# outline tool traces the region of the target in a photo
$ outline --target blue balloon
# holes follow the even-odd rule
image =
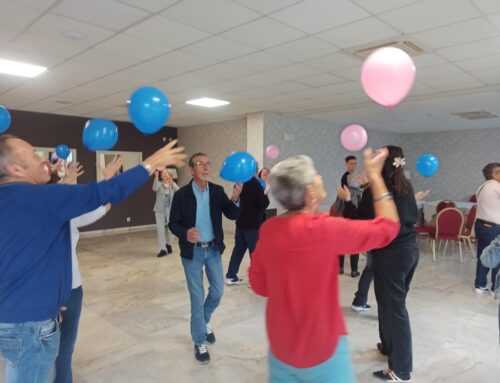
[[[3,107],[5,106],[0,105],[0,133],[2,133],[6,131],[9,127],[11,123],[11,117],[10,113],[7,108]]]
[[[427,153],[420,156],[417,160],[416,164],[416,168],[419,174],[424,177],[430,177],[434,175],[438,171],[440,163],[438,157],[429,153]]]
[[[267,186],[264,180],[260,178],[258,180],[260,184],[263,188],[265,191]]]
[[[115,146],[118,140],[118,129],[114,122],[106,119],[90,119],[85,125],[82,135],[82,141],[84,146],[90,151],[109,150]]]
[[[248,153],[243,151],[238,151],[232,153],[225,159],[222,167],[220,171],[220,177],[226,180],[231,182],[242,183],[249,181],[255,174],[257,169],[257,163],[255,159]]]
[[[170,114],[170,107],[169,102],[165,94],[158,89],[153,87],[141,87],[133,92],[129,101],[128,111],[133,123],[140,132],[147,134],[153,134],[160,130],[165,124]]]
[[[64,144],[62,144],[57,146],[55,151],[56,151],[57,156],[61,159],[66,160],[70,154],[70,150],[68,146]]]

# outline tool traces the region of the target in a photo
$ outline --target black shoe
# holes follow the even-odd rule
[[[161,250],[157,255],[157,257],[162,257],[167,255],[167,251],[163,250]]]
[[[172,246],[167,244],[166,247],[168,254],[172,254],[173,252]]]
[[[195,358],[199,364],[205,364],[209,363],[210,359],[210,356],[207,348],[205,344],[199,345],[194,345],[195,354]]]
[[[387,382],[411,382],[411,378],[409,373],[403,374],[397,374],[393,371],[389,369],[385,369],[387,370],[382,370],[374,372],[373,375],[374,376],[378,378]]]
[[[357,271],[352,271],[351,273],[351,277],[352,277],[354,278],[359,276],[361,274]]]
[[[379,352],[383,355],[388,356],[388,354],[387,350],[383,347],[382,343],[377,343],[377,348]]]
[[[340,268],[339,273],[340,274],[344,274],[344,268]]]
[[[206,341],[211,344],[213,344],[217,341],[216,340],[213,330],[211,328],[210,324],[207,324],[206,327],[207,331],[206,336]]]

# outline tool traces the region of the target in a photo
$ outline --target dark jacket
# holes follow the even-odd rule
[[[240,196],[240,215],[236,222],[236,228],[244,230],[255,230],[259,229],[265,218],[265,210],[268,206],[270,202],[268,196],[264,194],[264,189],[256,178],[252,176],[252,179],[244,183],[243,189]]]
[[[181,252],[181,257],[188,259],[193,259],[193,244],[187,241],[187,230],[194,227],[196,223],[196,215],[197,205],[195,196],[192,187],[193,179],[189,184],[179,189],[174,195],[172,202],[169,221],[168,225],[171,232],[179,238],[179,244]],[[225,248],[223,240],[224,238],[222,226],[222,213],[229,219],[234,220],[238,218],[240,209],[226,195],[224,190],[221,186],[209,182],[210,204],[210,215],[215,238],[214,240],[221,255]]]

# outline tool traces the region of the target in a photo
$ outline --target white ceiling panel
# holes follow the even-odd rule
[[[269,52],[288,59],[295,62],[300,62],[335,53],[340,49],[314,37],[309,36],[304,38],[279,45],[267,50]]]
[[[259,52],[248,55],[232,60],[228,61],[229,64],[241,67],[254,72],[264,71],[290,64],[291,64],[291,61],[286,59],[263,51],[259,51]]]
[[[445,63],[447,62],[444,58],[436,54],[430,53],[425,53],[427,54],[423,54],[413,57],[412,58],[418,73],[418,71],[422,68],[426,68],[424,67],[432,66]]]
[[[32,8],[24,6],[23,5],[13,1],[6,2],[0,2],[0,25],[5,28],[16,29],[14,30],[22,31],[38,18],[42,13],[42,11]]]
[[[440,64],[440,65],[425,67],[427,68],[422,68],[416,71],[416,80],[420,80],[438,77],[443,76],[447,76],[453,74],[464,74],[463,70],[454,65],[450,64]]]
[[[162,11],[171,6],[183,0],[114,0],[121,3],[133,6],[137,8],[145,10],[150,12],[155,13]]]
[[[476,78],[466,73],[458,73],[453,75],[434,77],[426,80],[422,80],[422,82],[434,88],[444,92],[456,90],[468,89],[469,88],[483,87],[484,83],[480,81]]]
[[[206,85],[213,84],[219,82],[220,80],[215,78],[204,75],[197,73],[189,73],[167,79],[160,82],[156,84],[160,89],[164,89],[167,93],[167,94],[171,93],[184,91],[196,87],[202,87]]]
[[[98,49],[117,54],[128,57],[137,58],[142,60],[146,60],[160,55],[166,53],[172,49],[162,45],[152,42],[124,34],[119,34],[105,41],[98,45]]]
[[[480,9],[482,13],[486,14],[490,14],[500,12],[500,2],[496,0],[472,0],[473,4],[474,4]]]
[[[243,68],[228,64],[224,63],[220,63],[215,65],[214,65],[197,70],[196,73],[198,73],[216,78],[223,80],[227,80],[236,79],[240,77],[252,74],[253,72]]]
[[[114,53],[109,52],[98,48],[93,48],[95,49],[90,49],[76,56],[72,60],[75,62],[83,64],[98,65],[103,67],[110,68],[116,70],[123,69],[136,64],[142,61],[142,59],[135,57],[135,58]]]
[[[361,68],[362,62],[359,60],[340,52],[339,53],[322,57],[304,62],[304,64],[320,69],[324,71],[331,72],[348,68],[357,67]]]
[[[7,44],[13,40],[20,32],[16,30],[0,26],[0,47]]]
[[[90,24],[97,25],[106,29],[117,31],[121,30],[141,20],[150,15],[149,12],[114,1],[90,0],[80,1],[82,0],[64,0],[51,10],[51,12],[58,15],[67,17]]]
[[[223,31],[261,17],[261,15],[243,6],[228,0],[212,0],[208,1],[190,0],[185,0],[165,10],[162,15],[169,18],[211,33],[219,33]]]
[[[319,0],[306,0],[302,2],[272,14],[271,17],[305,32],[309,34],[313,34],[345,24],[369,16],[367,12],[350,1],[344,0],[329,1]],[[306,13],[309,17],[303,17]]]
[[[304,0],[233,0],[234,2],[245,6],[249,8],[259,12],[263,14],[268,14],[287,7],[300,2]]]
[[[46,14],[36,21],[28,30],[30,33],[58,40],[69,41],[79,45],[88,46],[92,46],[112,36],[115,32],[103,28],[67,18],[61,16],[50,14]],[[82,40],[69,40],[61,34],[68,31],[71,32],[77,32],[83,35]]]
[[[178,48],[195,42],[203,39],[209,36],[209,34],[203,31],[167,18],[156,15],[149,19],[140,23],[135,26],[128,29],[125,33],[134,36],[169,47]]]
[[[462,22],[424,32],[413,34],[416,39],[436,49],[462,44],[474,41],[481,40],[497,36],[499,31],[483,18],[477,18],[463,22]],[[463,32],[467,30],[467,34]]]
[[[500,37],[497,37],[469,43],[447,48],[439,49],[436,53],[450,61],[457,61],[481,57],[500,53]]]
[[[304,33],[290,27],[279,22],[266,18],[262,18],[257,20],[235,28],[222,34],[222,36],[241,43],[247,44],[259,49],[264,49],[303,37],[304,37]]]
[[[376,18],[377,17],[370,17],[365,19],[355,22],[317,34],[316,36],[334,45],[344,49],[379,41],[394,36],[401,35],[400,31],[399,31]]]
[[[371,13],[376,14],[404,7],[404,6],[423,1],[421,0],[375,0],[377,1],[371,0],[353,0],[353,2],[357,4],[363,8]]]
[[[379,15],[380,18],[405,33],[413,33],[431,29],[466,20],[471,18],[480,16],[478,10],[467,0],[427,0]]]
[[[500,67],[500,54],[495,54],[493,55],[480,57],[456,62],[456,65],[467,71],[474,71],[486,69],[491,69]]]
[[[305,77],[297,80],[297,82],[313,87],[320,87],[332,84],[338,83],[345,82],[345,79],[334,75],[329,73],[323,73]]]
[[[219,61],[224,61],[228,60],[255,52],[257,49],[249,46],[241,44],[219,36],[214,36],[209,38],[185,47],[184,50],[192,53]]]

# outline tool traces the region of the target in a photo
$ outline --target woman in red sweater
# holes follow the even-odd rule
[[[388,191],[381,176],[382,167],[388,154],[386,148],[373,153],[369,148],[365,152],[365,169],[374,193],[375,220],[357,221],[314,213],[326,195],[321,177],[316,171],[310,158],[302,155],[289,158],[276,165],[273,169],[270,181],[272,194],[288,211],[284,214],[270,219],[263,224],[249,271],[251,287],[258,294],[268,298],[267,307],[267,330],[270,343],[269,366],[269,382],[348,383],[355,382],[346,337],[347,333],[338,297],[338,255],[353,254],[385,246],[396,236],[400,228],[398,215],[391,195]]]

